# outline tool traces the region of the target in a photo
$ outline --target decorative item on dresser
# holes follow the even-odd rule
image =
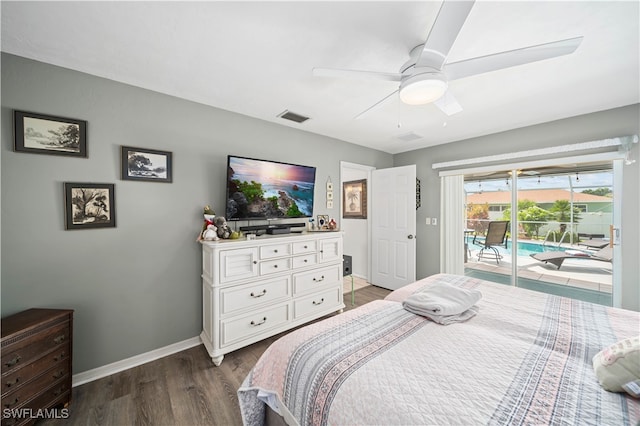
[[[2,353],[2,425],[21,425],[31,423],[39,416],[42,410],[47,410],[61,405],[67,408],[71,401],[72,373],[72,350],[73,310],[61,309],[29,309],[2,319],[1,327],[2,331],[1,343]],[[59,416],[69,415],[64,412]]]
[[[200,336],[215,365],[219,367],[225,354],[344,308],[342,274],[343,246],[341,232],[291,235],[262,235],[259,240],[233,240],[201,241],[203,252],[203,330]]]

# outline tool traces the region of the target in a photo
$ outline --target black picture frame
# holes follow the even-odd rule
[[[14,151],[19,152],[87,158],[87,121],[76,119],[22,111],[14,110]]]
[[[107,183],[86,183],[64,182],[65,229],[70,230],[100,228],[113,228],[116,226],[115,203],[115,185]]]
[[[121,146],[121,179],[127,180],[172,183],[172,152],[127,146]]]

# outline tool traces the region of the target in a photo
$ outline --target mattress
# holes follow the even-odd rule
[[[248,425],[263,424],[267,405],[289,425],[362,424],[451,424],[518,425],[525,424],[636,425],[640,419],[640,402],[626,394],[607,392],[600,387],[592,366],[592,358],[601,349],[624,338],[637,335],[640,325],[639,313],[589,303],[456,275],[437,274],[390,293],[385,300],[378,300],[291,332],[275,342],[265,351],[238,391],[243,422]],[[477,315],[465,322],[443,326],[404,310],[401,302],[414,292],[437,282],[478,289],[482,294]]]

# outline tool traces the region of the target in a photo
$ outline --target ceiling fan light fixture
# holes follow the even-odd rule
[[[448,88],[448,84],[442,73],[436,72],[426,72],[424,73],[416,74],[403,81],[400,86],[400,98],[403,103],[410,105],[421,105],[430,103],[435,101],[442,97]]]

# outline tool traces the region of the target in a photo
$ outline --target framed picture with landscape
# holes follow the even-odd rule
[[[172,182],[172,154],[171,152],[125,146],[121,146],[121,156],[122,180],[133,180],[159,182],[163,182],[168,183]]]
[[[14,111],[14,151],[19,152],[80,157],[87,158],[87,121],[21,111]]]
[[[351,181],[343,183],[343,218],[362,219],[367,219],[367,192],[366,179],[361,180]]]
[[[64,187],[65,201],[64,199],[65,211],[65,229],[69,230],[80,229],[100,228],[115,227],[115,207],[114,184],[96,183],[73,183],[65,182]]]

